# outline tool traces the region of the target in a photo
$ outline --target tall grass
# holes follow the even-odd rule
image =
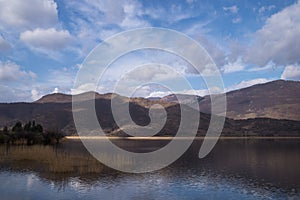
[[[12,168],[27,168],[31,169],[45,172],[58,173],[75,173],[80,175],[90,173],[101,173],[103,169],[103,165],[93,157],[89,155],[81,154],[77,154],[69,152],[64,152],[51,146],[42,146],[38,145],[30,146],[13,146],[9,148],[1,144],[0,149],[0,165],[5,166]]]

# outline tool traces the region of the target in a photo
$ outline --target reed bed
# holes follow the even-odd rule
[[[103,169],[103,165],[96,159],[89,155],[67,152],[65,152],[52,146],[42,146],[38,145],[28,146],[13,146],[8,148],[3,145],[0,148],[0,166],[7,166],[11,168],[26,168],[45,172],[58,173],[72,173],[82,175],[82,174],[97,173],[101,173]]]

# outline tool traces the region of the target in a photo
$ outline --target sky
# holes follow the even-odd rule
[[[213,1],[209,0],[163,1],[154,0],[148,1],[122,0],[111,1],[77,0],[68,1],[58,0],[0,0],[0,102],[31,102],[46,94],[58,92],[72,94],[88,91],[89,87],[74,88],[74,82],[84,60],[95,47],[107,38],[119,33],[137,28],[158,27],[175,30],[185,34],[195,40],[204,48],[214,61],[222,75],[226,91],[233,90],[278,79],[293,80],[300,80],[300,1],[292,0],[281,0],[249,1],[241,0]],[[203,96],[209,93],[199,74],[193,72],[185,61],[172,54],[156,50],[142,50],[121,57],[113,63],[111,68],[106,77],[98,86],[97,91],[103,93],[112,91],[114,85],[130,67],[151,62],[159,63],[173,67],[185,76],[193,88],[193,93]],[[153,77],[172,83],[173,74],[165,71],[165,67],[149,67],[138,72],[141,79],[151,81]],[[139,89],[135,96],[162,96],[171,92],[162,87],[145,85]],[[190,88],[184,88],[179,85],[173,93],[191,93]],[[153,73],[153,68],[161,70],[160,74]]]

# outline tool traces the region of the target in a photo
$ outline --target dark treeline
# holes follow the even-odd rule
[[[59,143],[60,139],[64,138],[61,132],[53,130],[49,131],[44,131],[42,124],[38,124],[34,121],[29,121],[29,122],[23,125],[21,122],[17,122],[13,127],[9,127],[5,126],[1,131],[0,129],[0,143],[19,144],[25,144],[29,145],[38,144],[46,144],[44,145],[55,143]]]

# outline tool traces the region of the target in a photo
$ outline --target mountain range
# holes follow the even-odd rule
[[[294,81],[277,80],[277,81],[268,82],[263,84],[259,84],[245,88],[228,92],[226,93],[227,105],[227,111],[226,115],[228,118],[237,119],[260,118],[287,119],[300,121],[300,82]],[[191,95],[185,95],[185,97],[182,97],[182,94],[178,94],[183,98],[185,99],[184,103],[194,108],[199,110],[200,106],[200,111],[206,113],[210,113],[211,108],[210,105],[210,101],[211,99],[209,95],[203,97],[197,96],[196,98]],[[176,95],[172,94],[159,99],[162,101],[173,102],[177,102]]]
[[[300,131],[300,82],[278,80],[233,91],[226,92],[227,104],[227,115],[222,134],[225,135],[280,135],[284,136],[291,135],[299,135]],[[97,116],[100,124],[104,131],[110,135],[125,136],[124,127],[120,127],[115,123],[110,106],[112,98],[117,98],[123,103],[129,102],[129,108],[130,114],[134,122],[139,125],[144,126],[150,122],[149,113],[150,106],[154,104],[160,104],[167,111],[167,120],[161,131],[156,135],[174,135],[176,132],[180,123],[180,109],[187,109],[191,112],[200,112],[200,119],[198,135],[204,135],[208,127],[210,120],[210,96],[203,97],[180,94],[180,98],[184,100],[183,104],[179,105],[176,96],[179,96],[173,94],[160,98],[128,98],[113,93],[103,94],[95,93],[95,104]],[[55,130],[60,131],[67,135],[72,135],[76,134],[72,112],[72,96],[64,94],[48,94],[37,101],[30,103],[0,103],[0,127],[7,126],[11,126],[18,121],[25,122],[34,119],[48,130]],[[79,94],[81,101],[90,101],[88,93]],[[123,124],[127,123],[125,118]],[[188,127],[186,131],[188,133]]]

